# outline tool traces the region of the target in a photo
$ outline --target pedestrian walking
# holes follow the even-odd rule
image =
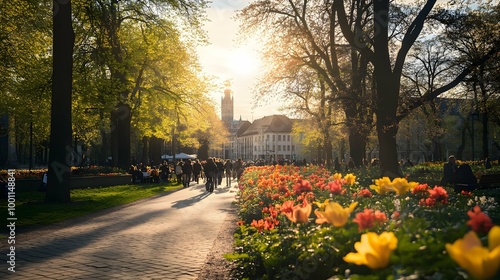
[[[218,170],[216,177],[217,181],[215,185],[215,188],[217,188],[217,186],[220,186],[222,182],[222,178],[224,173],[224,164],[222,159],[217,159],[215,162],[217,166]]]
[[[215,178],[218,171],[218,168],[216,164],[213,159],[214,158],[208,158],[206,163],[204,167],[204,170],[206,178],[206,191],[212,193],[215,187]]]
[[[229,158],[225,163],[224,166],[226,182],[226,187],[230,186],[231,185],[231,181],[233,166],[232,162]]]
[[[190,159],[187,159],[182,166],[182,179],[183,187],[187,188],[189,186],[193,169],[192,163]]]
[[[235,162],[234,167],[233,167],[236,172],[236,177],[238,182],[244,169],[243,168],[243,162],[241,158],[237,158],[239,159]]]
[[[182,167],[183,163],[182,160],[179,160],[175,166],[175,176],[176,174],[177,183],[181,183],[182,179]]]
[[[193,164],[193,170],[194,182],[195,180],[198,185],[199,183],[199,181],[202,170],[202,166],[199,160],[197,159],[196,159]]]

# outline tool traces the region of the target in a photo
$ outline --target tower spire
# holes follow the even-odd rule
[[[230,87],[231,84],[229,80],[226,80],[224,83],[226,87],[223,97],[221,99],[221,118],[224,123],[229,126],[230,124],[234,119],[234,102],[232,94]]]

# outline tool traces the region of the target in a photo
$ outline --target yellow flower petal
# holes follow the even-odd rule
[[[334,226],[338,227],[342,227],[347,223],[349,216],[357,205],[357,202],[352,203],[348,208],[343,208],[339,203],[335,202],[331,202],[325,206],[325,211],[318,211],[314,213],[319,213],[319,215],[317,214],[318,220],[317,218],[316,223],[324,223],[323,219],[325,219]]]
[[[361,241],[354,244],[354,247],[358,253],[348,253],[343,259],[347,262],[359,265],[366,265],[373,269],[377,269],[387,267],[389,263],[391,252],[396,249],[398,241],[393,232],[383,232],[380,236],[373,232],[369,232],[361,236]]]
[[[469,273],[474,279],[490,279],[497,275],[496,274],[500,267],[500,246],[498,246],[498,229],[497,229],[488,235],[490,245],[489,248],[483,247],[481,241],[475,232],[471,231],[464,235],[464,238],[456,240],[453,244],[446,244],[446,249],[451,258],[461,267]]]
[[[389,192],[394,191],[391,180],[390,181],[389,177],[383,177],[383,178],[375,180],[375,185],[370,185],[370,188],[374,190],[378,193],[382,195],[383,195]]]
[[[324,216],[324,212],[316,210],[314,212],[317,218],[315,222],[318,224],[328,223],[328,221]]]
[[[352,263],[358,265],[363,265],[366,263],[366,259],[365,256],[359,253],[351,253],[353,252],[347,254],[347,255],[343,257],[344,261],[348,263]]]
[[[491,228],[488,234],[488,240],[489,250],[492,251],[493,251],[494,248],[500,247],[500,226],[495,226]]]

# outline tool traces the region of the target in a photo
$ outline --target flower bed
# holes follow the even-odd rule
[[[113,176],[122,175],[126,174],[126,171],[115,167],[103,166],[88,166],[84,167],[71,167],[71,176]],[[48,171],[46,169],[34,169],[30,170],[24,169],[16,169],[14,175],[17,180],[28,179],[37,179],[41,180],[44,173]],[[0,174],[3,178],[7,178],[7,170],[0,170]]]
[[[235,235],[236,252],[225,257],[238,261],[240,269],[240,279],[399,279],[405,277],[409,279],[464,279],[470,276],[479,279],[492,279],[500,276],[500,229],[498,204],[494,198],[473,193],[455,193],[450,189],[397,178],[392,181],[387,178],[376,179],[372,185],[361,185],[355,175],[332,174],[321,167],[266,166],[247,168],[241,179],[239,197],[237,201],[240,225]]]

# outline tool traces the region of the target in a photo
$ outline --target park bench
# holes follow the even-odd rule
[[[496,188],[500,187],[500,174],[484,174],[480,176],[479,184],[483,189],[488,188]]]

